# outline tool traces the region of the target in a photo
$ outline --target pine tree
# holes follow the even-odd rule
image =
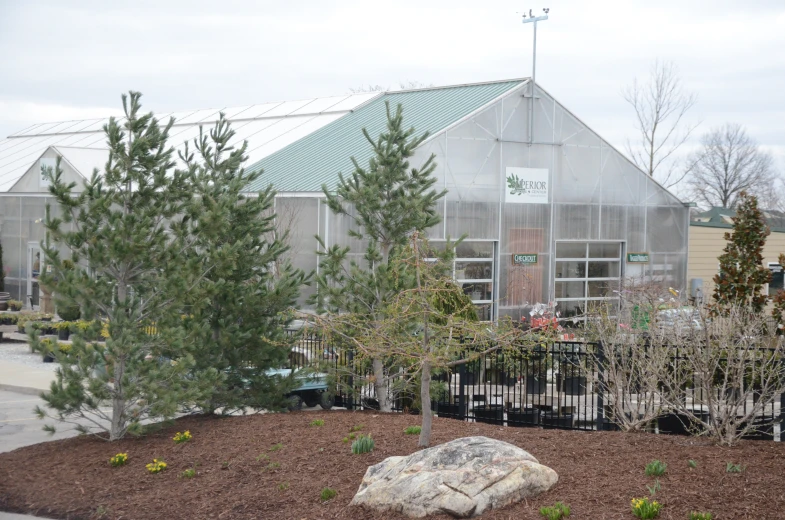
[[[770,232],[763,215],[758,206],[757,198],[742,191],[738,203],[731,233],[725,233],[724,239],[728,241],[723,253],[719,258],[720,272],[714,278],[714,301],[718,308],[734,305],[749,308],[756,312],[761,312],[765,306],[767,297],[762,292],[764,285],[770,281],[771,272],[762,265],[763,258],[762,253],[767,237]]]
[[[391,258],[405,246],[412,232],[423,232],[441,221],[436,211],[436,203],[447,192],[433,190],[436,180],[432,174],[436,166],[433,155],[419,168],[411,168],[409,162],[416,149],[428,136],[427,132],[417,138],[414,128],[405,129],[403,123],[403,109],[399,104],[394,114],[386,103],[387,129],[374,140],[365,128],[363,134],[373,149],[374,155],[365,168],[352,156],[354,170],[350,177],[339,176],[339,182],[334,194],[324,184],[323,189],[328,205],[334,214],[347,216],[353,223],[350,237],[367,241],[362,263],[349,258],[350,248],[334,245],[328,248],[320,238],[321,251],[320,272],[316,278],[318,290],[314,299],[320,311],[354,313],[372,321],[384,319],[384,306],[393,294],[413,283],[411,276],[408,282],[392,273],[389,268]],[[387,391],[387,381],[384,358],[380,355],[372,360],[375,392],[381,411],[391,411],[391,405]]]
[[[291,380],[268,376],[266,370],[283,366],[296,338],[286,334],[285,327],[294,316],[290,311],[298,297],[300,288],[306,279],[302,271],[293,269],[290,263],[282,259],[288,248],[285,236],[275,236],[274,193],[271,187],[252,196],[243,195],[244,188],[260,177],[261,172],[250,173],[243,169],[247,143],[236,149],[228,145],[235,133],[222,115],[208,136],[201,132],[195,143],[195,155],[187,150],[182,156],[195,180],[195,197],[188,210],[192,243],[188,254],[200,262],[206,274],[192,296],[192,306],[188,319],[189,341],[201,346],[195,354],[195,372],[218,369],[224,377],[198,405],[210,414],[220,407],[224,413],[248,407],[271,409],[283,406],[287,385]]]
[[[62,217],[47,216],[45,225],[53,244],[43,246],[47,265],[53,266],[53,273],[41,281],[68,296],[83,309],[95,309],[109,332],[105,344],[87,342],[78,334],[69,351],[54,351],[60,364],[55,381],[43,397],[51,412],[39,407],[38,414],[76,425],[84,433],[107,433],[110,441],[141,430],[141,420],[172,417],[181,404],[196,400],[215,380],[216,371],[200,373],[201,378],[191,377],[192,357],[183,341],[182,300],[200,277],[196,266],[180,257],[188,240],[181,220],[192,193],[189,172],[174,170],[173,151],[166,143],[173,120],[162,128],[151,114],[141,115],[140,93],[132,92],[122,97],[125,119],[111,118],[105,129],[109,153],[103,176],[96,169],[79,194],[74,191],[75,183],[64,183],[59,163],[54,171],[45,172],[51,181],[50,190],[60,208]],[[69,249],[75,266],[60,258],[59,249]],[[41,347],[34,337],[34,346]]]

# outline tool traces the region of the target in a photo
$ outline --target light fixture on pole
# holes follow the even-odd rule
[[[543,15],[538,16],[534,16],[532,8],[528,11],[528,15],[524,12],[522,21],[524,24],[533,23],[533,48],[532,71],[530,85],[529,128],[529,144],[533,144],[534,106],[534,86],[536,78],[536,64],[537,24],[538,22],[548,20],[549,8],[543,8]]]

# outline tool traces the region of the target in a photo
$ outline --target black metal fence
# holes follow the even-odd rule
[[[518,427],[534,427],[588,430],[612,430],[618,428],[609,418],[610,414],[600,382],[603,374],[597,365],[597,359],[603,359],[600,344],[577,342],[556,342],[527,351],[525,355],[516,356],[502,350],[482,355],[433,375],[431,408],[441,417]],[[369,361],[355,358],[351,349],[329,345],[320,335],[303,334],[292,349],[289,362],[292,368],[315,367],[331,374],[337,405],[348,409],[379,408],[369,376],[372,372]],[[757,428],[750,438],[779,440],[785,430],[785,393],[759,410],[754,419]],[[402,378],[391,377],[390,387],[394,411],[417,413],[419,390],[415,385],[403,385]],[[660,433],[687,434],[688,421],[677,413],[666,413],[651,424],[650,430]],[[707,419],[706,397],[701,390],[687,389],[684,396],[693,405],[695,416]],[[676,365],[684,361],[684,352],[674,348],[672,363]],[[743,411],[746,415],[748,403],[744,402]]]

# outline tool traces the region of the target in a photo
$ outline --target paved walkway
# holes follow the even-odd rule
[[[0,343],[0,453],[13,450],[24,446],[74,436],[74,431],[61,431],[52,436],[42,430],[43,423],[33,413],[34,406],[45,404],[38,396],[42,390],[47,390],[55,377],[53,364],[43,364],[40,355],[30,353],[27,343]],[[35,520],[44,518],[18,514],[0,512],[0,520]]]
[[[63,430],[56,433],[52,437],[41,429],[44,422],[35,417],[33,410],[36,405],[43,405],[43,401],[38,397],[23,393],[0,390],[0,452],[10,451],[25,446],[42,442],[65,438],[75,435],[76,432]],[[37,517],[0,512],[0,520],[29,520],[42,517]]]

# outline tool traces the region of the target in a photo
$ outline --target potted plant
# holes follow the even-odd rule
[[[473,408],[474,416],[476,421],[491,424],[504,425],[504,409],[503,405],[489,404],[482,404]]]
[[[587,392],[588,388],[588,383],[585,370],[583,366],[585,357],[579,351],[575,351],[575,346],[570,346],[568,351],[562,351],[558,352],[558,367],[559,371],[556,375],[556,379],[557,391],[563,391],[568,395],[581,395]]]
[[[507,425],[511,427],[526,427],[541,426],[542,411],[540,409],[532,407],[525,407],[523,408],[511,408],[507,413]]]
[[[54,350],[57,346],[56,340],[52,338],[44,338],[40,341],[41,349],[42,359],[44,363],[50,363],[55,361]]]
[[[57,311],[58,316],[64,321],[73,322],[79,320],[81,317],[81,311],[79,306],[71,303],[58,302]]]
[[[552,411],[548,412],[545,412],[542,417],[542,421],[543,427],[547,429],[554,428],[572,428],[574,417],[572,413],[561,413],[558,411]]]
[[[19,300],[9,300],[8,303],[9,310],[16,312],[20,311],[23,307],[23,302]]]
[[[68,321],[61,321],[55,323],[55,327],[57,331],[59,340],[64,341],[68,340],[70,336],[70,332],[72,324],[72,322]]]
[[[659,433],[667,433],[677,435],[690,435],[702,429],[702,423],[699,421],[708,422],[710,416],[709,411],[695,408],[690,411],[698,420],[693,419],[689,414],[676,410],[671,410],[657,418],[657,426]]]

